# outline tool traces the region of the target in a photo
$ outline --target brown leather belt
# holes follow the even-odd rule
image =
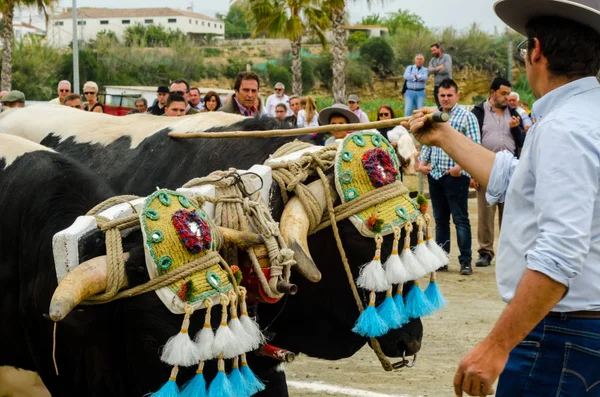
[[[567,318],[582,319],[591,319],[600,320],[600,311],[576,311],[572,312],[550,312],[547,317],[556,318],[562,318],[569,319]]]

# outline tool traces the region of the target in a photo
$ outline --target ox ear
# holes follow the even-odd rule
[[[298,198],[294,197],[286,205],[283,212],[280,223],[281,234],[289,248],[295,252],[296,270],[310,281],[315,282],[319,282],[322,276],[310,253],[307,240],[310,224],[308,215],[302,204]],[[324,212],[327,210],[327,205],[325,193],[325,188],[321,181],[316,181],[306,185],[319,203]],[[329,186],[332,196],[337,197],[330,182]]]

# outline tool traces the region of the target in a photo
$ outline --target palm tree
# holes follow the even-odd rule
[[[292,90],[295,95],[302,95],[301,39],[306,32],[314,32],[319,38],[322,44],[326,45],[324,31],[329,27],[330,21],[327,12],[323,10],[322,0],[252,0],[250,4],[250,13],[256,24],[253,34],[264,32],[271,37],[283,37],[291,40],[292,58]]]
[[[345,16],[345,0],[327,0],[328,9],[329,7],[333,33],[332,38],[332,53],[333,57],[332,70],[333,78],[332,87],[334,103],[345,103],[346,99],[345,86],[345,60],[344,55],[346,43]]]
[[[11,90],[12,82],[12,54],[14,34],[13,25],[14,10],[16,6],[35,7],[41,12],[43,12],[47,21],[47,8],[58,0],[0,0],[0,7],[3,17],[3,23],[1,37],[3,44],[3,48],[1,78],[1,90]]]

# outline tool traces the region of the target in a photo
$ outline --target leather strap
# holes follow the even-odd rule
[[[569,319],[567,318],[582,319],[591,319],[600,320],[600,311],[575,311],[573,312],[550,312],[547,317],[554,318],[562,318]]]

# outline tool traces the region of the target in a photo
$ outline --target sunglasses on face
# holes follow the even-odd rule
[[[379,117],[389,117],[390,115],[390,113],[379,113]]]
[[[173,94],[177,94],[181,96],[184,96],[186,93],[183,91],[172,91],[169,93]]]
[[[84,92],[84,95],[90,95],[95,94],[95,92]]]
[[[358,102],[352,101],[348,101],[349,104],[354,104]]]
[[[59,92],[70,92],[70,90],[68,89],[60,89]]]

